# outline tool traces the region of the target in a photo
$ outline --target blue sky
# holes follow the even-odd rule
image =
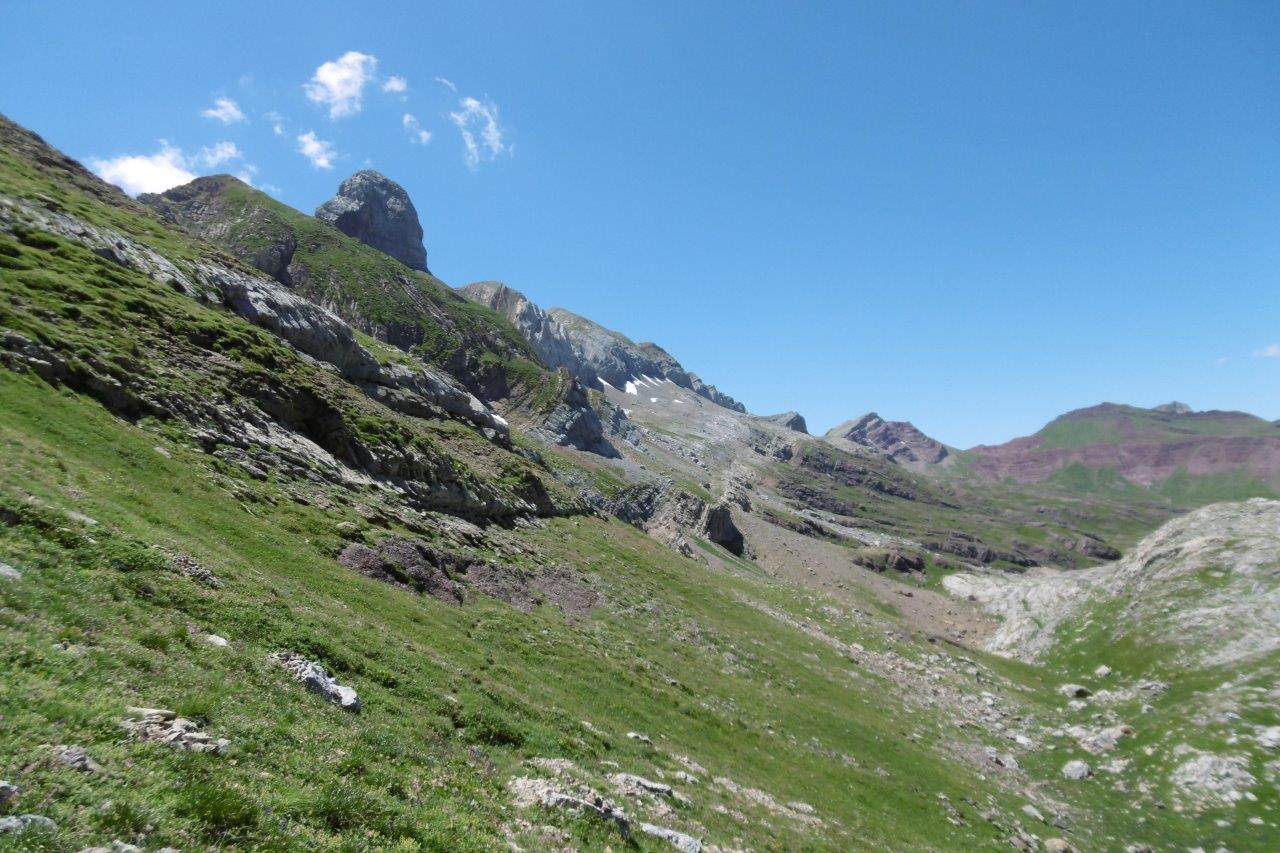
[[[817,431],[872,409],[963,447],[1029,433],[1060,412],[1105,400],[1151,405],[1177,397],[1199,408],[1237,408],[1280,419],[1280,3],[1125,3],[441,3],[363,4],[7,2],[1,35],[0,109],[73,156],[125,180],[159,182],[217,171],[240,172],[296,208],[311,212],[349,172],[371,165],[406,185],[422,216],[432,270],[453,285],[499,278],[546,306],[561,305],[640,339],[656,339],[687,366],[761,413],[797,408]]]

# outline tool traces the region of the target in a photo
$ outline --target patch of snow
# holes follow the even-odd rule
[[[625,385],[625,393],[633,395],[638,395],[638,390],[637,386],[635,382],[628,380]]]
[[[651,403],[655,403],[659,401],[659,398],[655,397],[650,397],[649,400]]]

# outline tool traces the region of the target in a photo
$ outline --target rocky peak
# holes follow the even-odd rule
[[[803,416],[795,411],[790,411],[770,416],[765,416],[763,419],[800,433],[807,434],[807,424]]]
[[[1179,401],[1171,401],[1171,402],[1153,407],[1153,411],[1168,414],[1173,414],[1177,415],[1184,414],[1189,414],[1194,411],[1189,405]]]
[[[905,465],[922,467],[940,464],[951,455],[946,446],[921,432],[909,422],[886,421],[876,413],[871,412],[857,419],[840,424],[826,434],[827,438],[876,449],[886,454],[892,461]]]
[[[348,235],[381,251],[414,269],[427,271],[427,255],[423,242],[423,231],[416,210],[403,186],[375,171],[363,170],[352,175],[342,182],[336,196],[316,209],[316,217]]]

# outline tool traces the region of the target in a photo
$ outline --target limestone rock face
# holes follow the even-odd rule
[[[316,209],[316,217],[352,237],[385,253],[413,269],[427,271],[427,255],[423,242],[423,231],[415,208],[406,191],[396,182],[375,171],[364,170],[354,174],[342,182],[337,195]]]
[[[569,446],[609,458],[617,458],[620,454],[606,437],[604,423],[592,405],[586,389],[566,368],[560,367],[561,391],[557,402],[533,431],[550,442],[564,446]]]
[[[535,352],[546,366],[552,369],[566,368],[580,380],[590,385],[595,376],[583,376],[578,367],[570,341],[554,319],[520,292],[496,281],[484,281],[465,286],[459,290],[466,298],[490,308],[506,317],[532,346]]]
[[[623,335],[564,309],[555,308],[545,311],[519,292],[500,282],[476,282],[459,290],[464,297],[503,314],[532,346],[545,365],[553,369],[565,368],[585,386],[599,388],[602,381],[616,388],[623,388],[628,381],[644,378],[666,379],[728,409],[745,413],[745,406],[687,370],[659,345],[650,342],[636,343]]]

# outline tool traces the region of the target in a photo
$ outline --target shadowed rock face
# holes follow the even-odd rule
[[[786,428],[800,433],[807,434],[807,424],[803,416],[794,410],[775,415],[763,417],[765,420],[775,423]]]
[[[406,191],[397,183],[375,171],[366,170],[355,173],[341,183],[338,194],[316,210],[316,217],[352,237],[387,254],[413,269],[427,271],[427,255],[423,242],[423,231],[416,211]]]

